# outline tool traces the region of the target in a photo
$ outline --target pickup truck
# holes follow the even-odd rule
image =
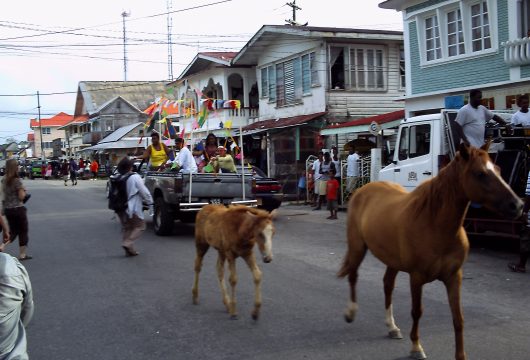
[[[392,163],[380,170],[378,180],[395,182],[403,186],[407,191],[411,191],[422,182],[434,176],[454,157],[456,149],[460,141],[454,129],[457,110],[442,110],[440,113],[413,117],[403,120],[400,125]],[[513,134],[508,134],[505,129],[497,128],[487,128],[485,136],[494,138],[489,149],[489,154],[493,162],[500,167],[502,176],[505,180],[519,196],[524,197],[529,166],[528,161],[528,144],[530,144],[530,129],[515,128]],[[477,234],[514,237],[518,237],[521,225],[520,220],[507,220],[475,204],[471,204],[466,217],[464,225],[469,234]],[[510,114],[496,113],[502,117],[509,120]]]
[[[197,212],[204,206],[208,204],[239,204],[254,207],[258,204],[252,192],[254,178],[248,174],[234,173],[224,173],[220,174],[206,173],[185,174],[178,172],[160,172],[148,171],[145,176],[144,181],[154,199],[154,212],[153,219],[155,234],[160,235],[169,235],[173,228],[174,220],[179,219],[183,222],[194,222]]]

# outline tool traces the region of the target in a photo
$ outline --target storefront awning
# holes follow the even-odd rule
[[[242,128],[243,135],[246,135],[268,130],[275,129],[279,129],[288,127],[297,126],[303,125],[322,116],[326,114],[326,112],[319,112],[319,113],[283,118],[264,120],[253,123]]]
[[[374,116],[358,119],[343,123],[329,126],[321,130],[321,135],[334,135],[352,133],[365,133],[370,131],[370,124],[373,122],[377,123],[382,129],[386,129],[398,127],[401,121],[405,116],[404,110],[399,110],[397,111],[391,112]]]

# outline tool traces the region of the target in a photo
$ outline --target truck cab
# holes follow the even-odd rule
[[[380,170],[378,180],[394,182],[401,185],[408,191],[412,191],[420,184],[436,175],[454,157],[460,141],[454,129],[457,110],[443,110],[439,113],[412,117],[402,121],[399,127],[392,163]],[[513,133],[508,134],[504,129],[497,128],[487,129],[487,136],[494,138],[489,149],[489,154],[492,160],[501,170],[501,176],[512,188],[517,195],[524,198],[529,166],[530,128],[515,128]],[[490,212],[476,204],[472,204],[468,211],[465,226],[468,233],[490,233],[507,236],[518,237],[521,223],[519,219],[515,221],[502,219],[499,215]],[[511,115],[507,113],[495,113],[507,120]]]
[[[436,175],[438,171],[446,162],[449,156],[449,146],[446,140],[443,117],[456,117],[456,112],[441,111],[441,113],[417,116],[402,120],[399,127],[398,136],[393,157],[392,163],[380,170],[379,176],[379,180],[384,181],[391,181],[399,184],[409,191],[413,190],[424,181]]]

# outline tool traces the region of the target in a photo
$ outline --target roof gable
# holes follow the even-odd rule
[[[166,82],[162,81],[81,81],[78,85],[78,93],[74,115],[78,116],[86,113],[90,116],[95,114],[107,103],[118,96],[125,100],[137,109],[144,109],[148,107],[154,99],[166,93]]]
[[[257,59],[262,53],[264,48],[268,46],[280,36],[299,37],[303,38],[338,40],[352,39],[372,40],[403,41],[403,32],[397,31],[361,29],[305,26],[277,25],[264,25],[246,44],[232,61],[232,64],[243,65],[257,65]],[[286,57],[290,55],[286,53]]]
[[[138,134],[130,134],[130,133],[135,131],[137,128],[141,127],[143,128],[144,123],[140,122],[121,127],[116,130],[97,143],[99,144],[119,141],[120,140],[128,135],[129,134],[134,136],[131,137],[138,137]]]
[[[178,80],[191,75],[197,73],[206,69],[213,64],[217,64],[223,66],[229,67],[233,58],[239,53],[235,52],[199,52],[194,58],[187,66],[181,74],[177,79]]]

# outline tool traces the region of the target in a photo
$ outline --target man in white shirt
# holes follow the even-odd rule
[[[318,159],[313,162],[312,169],[313,172],[314,196],[313,202],[315,206],[318,202],[319,196],[319,182],[322,175],[320,172],[320,167],[323,160],[323,153],[321,150],[318,154]]]
[[[359,175],[359,163],[360,157],[357,150],[355,150],[352,148],[349,152],[347,159],[347,179],[346,190],[349,194],[356,186]]]
[[[135,256],[139,254],[134,248],[135,241],[139,239],[146,227],[144,218],[143,205],[144,201],[148,205],[153,205],[153,200],[151,194],[145,185],[140,175],[132,172],[133,165],[132,161],[127,158],[129,157],[124,157],[118,164],[117,169],[121,176],[128,176],[126,183],[128,201],[126,211],[118,214],[122,227],[122,246],[125,251],[125,256]]]
[[[180,169],[179,171],[183,173],[196,173],[198,169],[196,161],[191,152],[184,144],[184,139],[178,137],[175,141],[176,146],[179,150],[178,154],[173,162],[177,163]]]
[[[519,96],[517,100],[517,104],[520,108],[512,117],[511,122],[513,126],[517,126],[517,125],[525,127],[530,127],[530,121],[529,102],[529,96],[526,94]]]
[[[469,96],[469,103],[461,108],[458,112],[455,121],[459,126],[456,127],[458,132],[464,143],[480,148],[484,144],[485,132],[485,124],[492,119],[498,123],[509,128],[509,125],[499,116],[494,114],[488,109],[481,104],[482,96],[482,91],[475,89],[470,91]]]

